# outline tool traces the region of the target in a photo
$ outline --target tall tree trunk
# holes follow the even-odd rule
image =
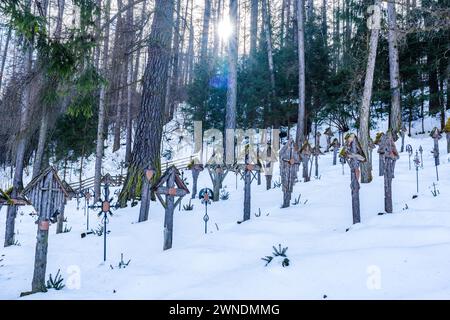
[[[270,17],[268,13],[267,0],[262,0],[262,12],[264,24],[264,28],[267,46],[268,61],[270,78],[271,90],[272,99],[275,99],[275,76],[274,69],[273,54],[273,50],[271,32]]]
[[[359,138],[363,152],[367,155],[369,154],[369,146],[370,130],[369,126],[370,120],[369,118],[370,114],[370,109],[372,94],[374,73],[375,67],[379,33],[379,12],[374,11],[372,16],[373,22],[371,26],[368,58],[367,63],[363,96],[359,113],[360,117]],[[361,183],[370,183],[372,180],[372,170],[370,161],[367,161],[361,164]],[[375,8],[379,8],[379,0],[374,1]],[[382,9],[374,9],[378,11]]]
[[[172,70],[171,77],[169,77],[168,99],[168,109],[166,113],[166,118],[165,123],[166,123],[172,120],[174,115],[176,106],[180,98],[179,95],[179,89],[178,85],[179,81],[179,58],[182,48],[180,45],[181,9],[181,0],[177,0],[177,16],[175,25],[174,30],[173,53],[172,62]]]
[[[148,59],[145,71],[141,104],[134,141],[134,145],[130,164],[128,170],[127,177],[119,197],[120,206],[125,206],[127,201],[142,195],[137,193],[141,186],[145,168],[149,167],[157,171],[153,179],[159,178],[161,169],[160,156],[162,133],[164,122],[164,109],[167,86],[168,71],[171,58],[171,46],[173,23],[174,0],[156,0],[154,10],[154,14],[148,44]]]
[[[101,191],[100,187],[101,181],[101,176],[102,162],[104,151],[105,130],[106,110],[106,88],[104,84],[100,87],[99,104],[99,109],[97,130],[96,149],[95,169],[94,180],[94,191],[95,201],[99,200],[101,195]],[[102,75],[106,78],[108,73],[109,41],[109,35],[110,31],[109,24],[108,22],[106,25],[104,37],[103,48]],[[110,17],[110,10],[111,0],[106,0],[105,11],[105,21],[108,21]]]
[[[399,60],[397,36],[397,27],[395,3],[394,0],[388,0],[387,6],[388,16],[388,25],[389,29],[388,33],[389,55],[390,86],[391,92],[391,103],[390,124],[390,128],[395,138],[401,129],[402,125],[400,88],[399,73]]]
[[[114,95],[118,99],[114,103],[116,107],[114,130],[113,152],[119,151],[120,147],[122,115],[123,105],[123,94],[124,74],[126,71],[125,59],[124,50],[125,52],[124,43],[125,39],[124,30],[124,19],[122,14],[123,4],[122,0],[117,0],[118,13],[114,44],[112,58],[115,63],[112,64],[113,72],[112,76],[115,78]]]
[[[218,57],[219,47],[219,37],[218,26],[220,22],[221,16],[221,0],[217,0],[216,2],[215,0],[214,17],[214,23],[213,46],[213,57],[216,58]]]
[[[238,48],[238,33],[237,24],[238,20],[237,16],[238,12],[238,5],[237,0],[230,0],[229,5],[229,13],[230,23],[234,28],[234,33],[230,36],[228,46],[228,83],[225,125],[226,132],[225,147],[225,155],[230,155],[234,156],[234,134],[229,134],[228,131],[236,129],[236,114],[237,92],[237,70]]]
[[[133,78],[133,58],[131,53],[128,60],[127,81],[127,105],[126,128],[126,140],[125,163],[128,164],[131,159],[132,137],[132,100],[133,84],[132,86]]]
[[[205,5],[204,9],[203,22],[202,37],[201,44],[200,57],[200,61],[204,62],[207,56],[208,47],[209,35],[209,28],[211,13],[211,0],[205,0]]]
[[[189,31],[188,53],[187,56],[187,70],[186,75],[185,84],[189,84],[191,83],[193,78],[194,60],[194,40],[195,35],[194,35],[193,14],[193,0],[191,0],[190,4],[191,4],[190,10]]]
[[[31,85],[26,83],[21,98],[21,105],[18,136],[16,144],[15,167],[13,181],[13,189],[11,195],[12,198],[17,198],[22,190],[23,188],[23,174],[25,153],[28,141],[28,136],[26,132],[29,120],[31,96]],[[8,206],[6,221],[4,246],[6,247],[14,244],[14,237],[15,219],[17,212],[17,206]],[[31,75],[33,50],[29,44],[26,44],[25,51],[23,55],[24,73],[27,77]],[[27,5],[31,6],[30,1]]]
[[[303,12],[304,6],[304,0],[297,0],[297,16],[298,38],[298,48],[299,70],[299,87],[298,116],[297,123],[296,142],[299,147],[302,146],[305,139],[305,85],[305,53],[304,30],[304,16]]]
[[[5,45],[2,56],[2,58],[0,70],[0,94],[1,92],[3,77],[5,68],[6,60],[8,53],[9,44],[11,37],[12,28],[13,27],[9,26],[7,35]]]
[[[42,108],[42,116],[39,133],[38,144],[35,156],[35,161],[33,165],[33,178],[37,176],[43,168],[43,160],[45,148],[47,140],[47,133],[49,125],[50,117],[50,111],[48,106],[44,105]],[[55,29],[54,36],[58,40],[61,36],[63,19],[65,3],[65,0],[58,0],[58,7],[56,27]],[[49,82],[53,80],[45,78],[45,82]],[[47,2],[44,3],[44,8],[48,7],[47,6]],[[44,12],[48,12],[45,9]]]

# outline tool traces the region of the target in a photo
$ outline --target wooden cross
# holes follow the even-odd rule
[[[174,209],[184,196],[190,193],[188,189],[175,166],[171,166],[161,177],[160,179],[153,188],[159,200],[165,209],[164,232],[164,244],[163,249],[166,250],[172,248],[173,226],[173,215]],[[175,202],[174,200],[175,196],[179,198]],[[165,200],[161,197],[165,194]]]

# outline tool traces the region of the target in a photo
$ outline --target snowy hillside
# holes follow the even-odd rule
[[[420,191],[417,198],[412,198],[416,193],[416,177],[414,167],[409,171],[407,152],[402,153],[396,165],[396,176],[393,182],[394,214],[377,215],[383,211],[383,178],[378,176],[378,155],[374,152],[374,182],[363,184],[360,191],[362,223],[352,227],[352,219],[349,169],[346,164],[342,174],[342,165],[332,166],[332,153],[319,157],[320,178],[307,183],[299,182],[294,186],[293,198],[301,195],[299,204],[281,210],[282,191],[277,187],[266,192],[264,177],[261,185],[252,184],[252,215],[250,221],[241,224],[243,203],[243,182],[232,173],[227,176],[224,185],[230,194],[229,200],[213,203],[208,209],[209,217],[208,234],[204,235],[204,208],[199,199],[192,200],[194,211],[175,210],[173,248],[167,251],[162,251],[164,210],[158,202],[151,202],[149,222],[137,223],[139,206],[115,211],[109,222],[107,262],[103,263],[103,237],[89,235],[82,239],[79,234],[86,231],[86,219],[83,201],[78,210],[76,200],[71,201],[66,208],[67,226],[71,228],[70,232],[57,235],[53,226],[49,239],[47,274],[55,275],[60,268],[66,285],[65,289],[30,295],[26,299],[349,299],[449,299],[450,289],[450,208],[447,204],[450,194],[450,160],[446,152],[445,138],[440,141],[441,164],[437,183],[432,153],[433,141],[427,136],[414,135],[405,142],[412,145],[414,152],[421,145],[424,150],[424,168],[419,170]],[[20,208],[16,223],[16,237],[18,245],[0,249],[0,299],[17,299],[22,291],[29,291],[33,272],[36,226],[30,214],[33,208]],[[272,246],[289,247],[286,253],[291,265],[285,267],[273,262],[266,267],[262,258],[272,253]],[[208,175],[206,171],[200,173],[199,188],[212,186]],[[0,236],[4,234],[6,208],[2,208],[0,216]],[[101,222],[94,211],[90,210],[90,224],[94,228]],[[126,268],[117,268],[122,252],[124,262],[132,259]],[[108,162],[111,169],[118,160],[110,157]],[[433,182],[440,193],[433,197]],[[273,181],[278,181],[278,167],[277,163]],[[185,174],[191,186],[191,174],[187,170]],[[183,199],[182,205],[189,203],[190,195]],[[433,125],[430,119],[427,128]]]

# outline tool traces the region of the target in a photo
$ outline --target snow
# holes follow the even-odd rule
[[[352,220],[349,167],[345,166],[343,176],[341,164],[332,167],[332,152],[320,157],[319,162],[321,178],[305,183],[301,181],[295,185],[292,202],[301,193],[300,204],[281,210],[282,194],[280,187],[266,192],[264,177],[261,185],[252,184],[252,215],[250,221],[238,224],[243,215],[243,182],[230,173],[224,183],[230,193],[229,200],[213,203],[208,208],[209,217],[208,234],[204,234],[204,208],[199,199],[193,199],[194,211],[175,210],[173,249],[162,251],[164,210],[158,202],[151,202],[149,222],[137,223],[139,206],[114,211],[108,225],[107,247],[107,261],[103,264],[103,238],[92,234],[82,239],[79,235],[87,229],[83,202],[77,211],[76,199],[66,206],[67,225],[72,228],[71,232],[57,235],[53,225],[49,239],[47,274],[55,275],[60,268],[66,285],[63,290],[31,295],[22,299],[323,299],[325,295],[330,299],[450,299],[450,208],[447,202],[450,195],[450,162],[444,137],[440,142],[441,164],[439,168],[440,182],[436,181],[434,162],[431,152],[434,141],[427,135],[413,135],[405,141],[416,150],[422,144],[424,151],[424,168],[419,171],[420,190],[416,199],[411,199],[416,193],[416,177],[414,167],[409,171],[407,152],[402,153],[396,165],[396,176],[393,182],[394,213],[382,215],[384,205],[383,177],[378,177],[378,154],[373,152],[374,180],[371,184],[362,184],[360,192],[362,223],[352,226]],[[28,213],[34,209],[20,207],[16,222],[16,238],[21,245],[0,249],[0,299],[18,299],[21,292],[30,290],[33,272],[36,226],[33,218]],[[267,266],[261,258],[271,254],[277,244],[288,247],[286,254],[291,263],[287,268],[273,262]],[[108,156],[106,169],[116,173],[122,154]],[[208,174],[205,170],[200,174],[198,188],[212,187]],[[5,206],[0,212],[0,241],[3,242],[6,211]],[[95,228],[101,221],[91,209],[90,224]],[[123,269],[117,268],[122,253],[125,262],[131,259],[129,266]],[[426,129],[430,130],[436,120],[427,118]],[[435,198],[431,192],[433,182],[440,193]],[[91,158],[86,176],[93,173],[93,162]],[[275,167],[274,181],[278,181],[278,163]],[[187,170],[185,174],[191,188],[191,174]],[[182,203],[189,203],[189,194]],[[257,217],[259,207],[262,214]]]

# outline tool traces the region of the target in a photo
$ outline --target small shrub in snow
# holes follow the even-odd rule
[[[298,194],[300,195],[296,198],[295,198],[293,203],[291,204],[294,205],[298,205],[300,202],[301,194]]]
[[[440,193],[438,189],[436,189],[436,185],[434,182],[432,186],[433,188],[433,190],[431,190],[432,195],[435,197],[438,197],[436,196],[440,194]]]
[[[121,259],[118,264],[117,267],[120,269],[124,268],[123,269],[127,267],[131,261],[131,259],[127,262],[125,263],[123,259],[123,253],[121,253]],[[115,269],[114,268],[111,264],[110,267],[111,269]]]
[[[189,203],[185,205],[183,205],[183,210],[186,211],[192,211],[194,209],[194,205],[192,203],[191,205],[191,200],[189,200]]]
[[[60,269],[58,269],[58,271],[54,279],[52,276],[52,274],[49,275],[49,280],[47,280],[47,289],[51,289],[60,290],[66,286],[63,284],[63,280],[64,280],[60,274]]]
[[[66,226],[64,226],[64,228],[62,232],[63,233],[67,233],[71,231],[72,229],[72,227],[69,227],[69,228]]]
[[[261,209],[259,207],[258,209],[258,213],[253,214],[256,216],[254,217],[261,217],[262,215]],[[269,213],[266,213],[266,216],[269,216]]]
[[[274,261],[278,261],[281,265],[282,267],[286,267],[289,266],[290,262],[286,254],[288,247],[286,247],[282,248],[280,243],[278,248],[277,249],[274,245],[273,248],[274,250],[271,256],[267,256],[261,259],[266,262],[265,266],[267,266]]]

